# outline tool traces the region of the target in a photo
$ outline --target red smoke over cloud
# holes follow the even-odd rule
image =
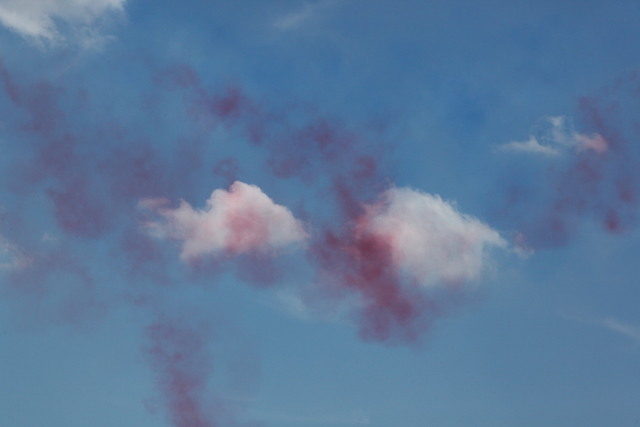
[[[476,218],[459,213],[452,204],[420,191],[392,187],[393,178],[383,160],[392,147],[371,129],[350,130],[340,120],[322,116],[308,106],[292,105],[277,107],[252,98],[238,85],[218,91],[208,89],[196,72],[184,64],[153,72],[154,92],[181,96],[188,132],[167,145],[111,119],[77,124],[78,104],[69,105],[67,89],[47,82],[17,85],[7,70],[2,69],[5,91],[22,123],[10,130],[24,146],[5,182],[17,197],[45,197],[47,209],[44,213],[59,230],[58,241],[47,246],[37,237],[44,231],[23,221],[5,222],[1,231],[26,257],[34,253],[33,263],[10,275],[8,288],[30,289],[34,303],[47,298],[47,284],[60,279],[74,292],[60,294],[63,318],[71,322],[82,322],[82,307],[90,311],[96,306],[104,313],[115,300],[133,302],[136,309],[162,313],[154,295],[164,293],[166,286],[204,277],[212,282],[220,271],[235,266],[238,279],[254,284],[275,285],[282,273],[275,259],[289,248],[305,252],[318,298],[346,305],[364,340],[406,344],[420,340],[438,318],[449,313],[468,293],[467,283],[478,280],[486,269],[491,248],[507,248],[499,234]],[[176,427],[216,426],[215,416],[204,410],[203,391],[212,368],[205,337],[197,328],[161,316],[147,329],[149,362],[156,372],[168,413]],[[235,157],[211,155],[206,140],[222,129],[247,142],[250,149],[264,156],[264,168],[274,178],[296,181],[320,207],[304,215],[304,224],[289,208],[276,203],[260,187],[235,180],[244,173]],[[111,268],[123,274],[126,289],[111,289],[94,276],[92,265],[104,265],[118,259],[125,265]],[[230,188],[214,190],[204,209],[193,209],[191,202],[204,182],[214,182],[216,176],[224,178]],[[18,204],[12,218],[19,218],[25,208]],[[179,251],[167,240],[179,241]],[[107,257],[100,248],[109,246]],[[171,204],[184,198],[177,208]]]
[[[196,211],[187,203],[183,201],[177,209],[166,208],[168,201],[161,199],[144,199],[140,202],[143,207],[159,212],[165,221],[148,223],[146,227],[153,236],[172,238],[183,242],[180,259],[189,260],[224,253],[232,256],[244,253],[266,252],[302,242],[308,237],[301,223],[295,219],[287,208],[276,204],[255,185],[248,185],[237,181],[230,186],[229,191],[219,189],[215,190],[208,201],[206,209]]]
[[[385,156],[393,148],[371,129],[352,130],[337,119],[322,116],[309,106],[289,105],[278,107],[250,96],[238,85],[217,91],[208,89],[196,71],[183,64],[153,71],[154,92],[180,95],[188,132],[170,144],[161,143],[108,119],[81,125],[73,120],[79,104],[69,106],[67,89],[51,83],[17,84],[4,66],[0,71],[6,94],[19,124],[8,129],[21,145],[17,159],[3,181],[17,198],[25,201],[2,213],[2,264],[8,278],[4,293],[55,320],[76,323],[104,314],[115,301],[133,302],[136,309],[162,313],[153,294],[162,294],[168,285],[205,278],[214,282],[218,273],[235,266],[236,278],[252,284],[276,286],[284,272],[277,260],[284,252],[305,255],[315,289],[309,307],[329,301],[346,307],[364,340],[398,344],[418,342],[439,318],[449,313],[473,291],[468,285],[480,279],[491,265],[491,250],[509,247],[499,233],[476,218],[460,213],[454,204],[417,190],[395,187]],[[580,112],[590,133],[577,133],[564,117],[552,117],[549,137],[507,144],[506,150],[544,156],[551,165],[531,185],[514,184],[497,219],[515,232],[514,245],[521,249],[540,249],[564,244],[578,231],[580,218],[593,217],[609,232],[621,232],[635,224],[638,179],[637,150],[627,142],[630,137],[617,109],[601,97],[580,100]],[[205,409],[204,392],[213,367],[207,345],[208,335],[186,321],[174,321],[160,314],[147,329],[146,355],[156,373],[168,415],[176,427],[218,426],[214,410]],[[263,157],[264,168],[274,179],[295,181],[316,202],[315,209],[297,213],[276,202],[258,186],[237,181],[243,177],[242,163],[232,156],[211,156],[206,141],[222,128]],[[57,226],[57,237],[44,240],[42,227],[25,220],[30,200],[47,199],[46,217]],[[115,261],[124,264],[113,269],[124,274],[127,289],[108,289],[94,273],[94,266]],[[228,189],[214,188],[203,209],[192,208],[198,188],[222,178]],[[106,257],[97,249],[102,245],[110,248]],[[52,289],[52,283],[61,281],[65,286]]]

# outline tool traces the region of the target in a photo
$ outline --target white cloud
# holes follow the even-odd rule
[[[167,201],[163,199],[145,199],[140,202],[141,207],[157,211],[163,217],[163,221],[146,223],[146,227],[151,234],[161,238],[169,238],[182,241],[181,259],[190,260],[209,255],[228,254],[233,255],[258,251],[263,252],[285,248],[290,245],[303,242],[307,237],[302,222],[294,218],[290,210],[283,206],[275,204],[259,187],[236,181],[228,190],[217,189],[213,192],[204,209],[194,209],[186,201],[181,201],[180,206],[174,209],[167,207]]]
[[[6,27],[25,37],[40,43],[45,41],[49,43],[56,43],[65,39],[58,23],[63,22],[71,28],[81,39],[83,43],[95,43],[100,37],[94,28],[98,19],[111,12],[122,12],[125,0],[0,0],[0,22]]]
[[[501,145],[501,149],[540,154],[545,155],[552,157],[559,156],[561,153],[559,149],[546,145],[541,145],[535,136],[530,136],[530,139],[522,142],[518,141],[512,141],[502,146]]]
[[[571,121],[564,116],[551,116],[545,118],[551,127],[544,136],[539,139],[531,135],[527,141],[512,141],[501,146],[500,149],[538,154],[553,157],[559,156],[568,149],[573,149],[577,151],[592,150],[599,154],[606,152],[609,148],[606,140],[601,135],[597,134],[589,135],[576,132]]]
[[[373,234],[387,240],[390,245],[394,264],[405,274],[425,286],[443,283],[459,283],[464,281],[477,280],[487,265],[488,257],[487,250],[492,247],[506,248],[507,244],[500,234],[476,218],[458,212],[454,206],[437,196],[406,188],[392,188],[385,193],[381,203],[368,207],[364,220],[360,224],[360,232]]]

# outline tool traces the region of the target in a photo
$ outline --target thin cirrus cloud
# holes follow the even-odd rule
[[[26,38],[38,42],[57,43],[66,39],[58,22],[64,22],[72,30],[81,34],[80,39],[86,43],[94,42],[100,38],[95,31],[96,22],[101,18],[109,13],[116,12],[122,12],[125,0],[4,0],[0,5],[0,21],[4,26]]]
[[[361,221],[358,232],[362,232],[375,235],[389,243],[393,263],[402,273],[424,286],[430,286],[446,283],[459,283],[473,281],[479,279],[488,262],[488,250],[493,247],[506,249],[507,242],[494,230],[476,218],[461,213],[450,203],[443,200],[438,196],[407,188],[397,188],[393,187],[385,192],[380,203],[367,207],[365,216]]]
[[[567,313],[560,311],[559,316],[568,320],[580,323],[593,325],[604,328],[628,338],[639,343],[640,343],[640,326],[623,321],[613,316],[601,317],[594,317],[578,315]]]
[[[535,136],[531,135],[527,141],[512,141],[500,147],[503,150],[540,154],[545,156],[554,157],[561,155],[561,151],[556,147],[541,144]]]
[[[146,227],[151,234],[157,237],[183,241],[180,258],[185,261],[194,260],[204,256],[233,255],[256,252],[265,252],[284,248],[291,245],[302,243],[308,236],[301,221],[297,220],[288,208],[277,204],[256,186],[236,181],[228,190],[218,189],[213,192],[204,209],[195,209],[183,200],[176,209],[167,207],[167,199],[142,199],[140,206],[158,212],[162,217],[161,221],[147,223]]]
[[[551,116],[545,118],[551,127],[541,138],[531,135],[527,141],[512,141],[499,147],[502,150],[537,154],[549,157],[556,157],[560,156],[568,149],[574,148],[577,152],[588,150],[592,150],[596,153],[600,154],[606,152],[609,148],[608,142],[599,134],[588,135],[576,132],[571,121],[564,116]]]
[[[337,2],[336,0],[328,0],[305,4],[301,10],[280,15],[273,21],[272,26],[274,29],[285,32],[297,30],[305,27],[322,17],[328,8],[334,7]]]
[[[599,322],[602,326],[638,342],[640,343],[640,327],[636,325],[629,324],[612,317],[608,317],[603,319]]]

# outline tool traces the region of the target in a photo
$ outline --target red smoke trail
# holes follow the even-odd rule
[[[78,306],[78,315],[67,316],[70,322],[83,322],[81,306],[89,311],[98,306],[104,312],[112,301],[132,301],[137,309],[157,311],[155,294],[162,294],[166,285],[193,280],[214,280],[217,273],[235,267],[239,279],[261,286],[275,285],[284,272],[276,260],[259,253],[197,259],[186,274],[175,249],[144,233],[142,227],[147,215],[137,207],[141,199],[194,199],[195,189],[218,175],[230,183],[242,174],[239,162],[231,157],[211,159],[205,142],[207,134],[221,128],[242,134],[254,151],[264,153],[266,170],[280,179],[297,179],[316,195],[324,209],[308,214],[316,227],[306,256],[315,270],[322,297],[349,303],[363,339],[393,343],[409,343],[419,339],[459,296],[461,287],[447,284],[443,291],[428,292],[400,274],[392,258],[389,239],[366,230],[366,206],[376,203],[381,193],[393,183],[385,159],[391,148],[388,144],[375,143],[380,137],[370,130],[354,131],[336,118],[321,116],[313,108],[297,105],[274,106],[247,94],[240,85],[210,91],[196,72],[184,64],[157,70],[152,78],[157,92],[179,92],[192,132],[165,148],[140,131],[129,129],[108,116],[82,125],[73,120],[81,109],[91,111],[88,95],[82,91],[83,105],[64,103],[75,95],[65,88],[48,82],[18,85],[3,67],[0,71],[7,97],[22,124],[10,128],[21,144],[19,160],[3,181],[16,197],[35,201],[38,195],[45,195],[50,215],[62,233],[60,244],[43,250],[26,221],[7,233],[29,253],[43,253],[36,266],[11,273],[10,287],[43,289],[54,280],[72,288],[59,274],[75,277],[76,297],[68,299],[70,306]],[[156,372],[171,420],[178,427],[207,427],[217,425],[203,401],[208,376],[212,371],[206,333],[186,322],[162,319],[147,329],[149,359]],[[110,270],[123,271],[127,287],[115,298],[105,297],[115,292],[92,275],[92,269],[82,263],[112,266],[115,259],[127,266],[113,265]],[[63,244],[70,249],[72,262],[60,256]],[[99,254],[100,245],[111,245],[108,257]]]
[[[9,123],[6,129],[19,142],[17,158],[2,181],[18,200],[14,208],[2,213],[0,231],[24,252],[28,262],[10,268],[2,290],[16,304],[21,316],[33,323],[40,324],[63,322],[79,326],[105,315],[114,303],[129,301],[138,309],[156,311],[158,301],[162,301],[163,285],[185,280],[176,277],[166,249],[141,231],[136,205],[142,197],[164,197],[172,199],[189,196],[202,165],[202,143],[196,138],[184,138],[165,151],[107,118],[88,125],[76,125],[69,118],[79,113],[65,104],[68,94],[65,88],[46,82],[23,85],[16,84],[7,70],[1,67],[0,74],[14,114],[18,116],[19,124]],[[206,333],[183,322],[164,319],[148,327],[148,336],[152,344],[147,348],[150,362],[157,374],[171,420],[180,427],[215,426],[217,412],[204,407],[201,393],[206,385],[211,366]],[[29,220],[32,201],[43,193],[49,204],[44,210],[54,221],[61,233],[49,241],[43,241],[39,224]],[[122,279],[128,284],[126,288],[98,279],[93,268],[114,271],[128,270]],[[108,255],[98,255],[102,245],[113,245]],[[111,264],[115,260],[125,263],[129,268]],[[153,282],[153,287],[145,286],[144,282]]]
[[[194,327],[183,321],[169,320],[163,320],[154,323],[147,328],[147,336],[151,344],[145,349],[151,364],[159,379],[160,388],[173,424],[178,427],[214,427],[218,425],[215,421],[211,420],[203,407],[202,401],[208,378],[212,371],[211,358],[207,348],[207,331],[204,326]]]
[[[347,129],[340,120],[320,116],[309,108],[291,105],[276,109],[249,96],[238,85],[215,92],[208,90],[197,73],[186,65],[176,65],[156,72],[153,80],[160,90],[182,91],[186,111],[195,123],[210,131],[219,126],[240,130],[248,140],[266,152],[266,165],[277,178],[288,179],[297,178],[337,207],[320,228],[310,247],[309,259],[319,270],[318,277],[330,276],[349,294],[359,295],[361,306],[354,309],[360,321],[360,329],[369,339],[394,340],[393,334],[403,336],[402,341],[410,341],[419,335],[418,319],[438,317],[434,302],[426,302],[415,286],[403,284],[381,237],[357,235],[358,223],[363,220],[364,205],[372,203],[392,182],[382,166],[389,147],[373,143],[363,134]],[[29,101],[15,104],[26,110],[30,118],[22,132],[36,136],[37,156],[29,164],[20,166],[30,175],[22,181],[32,185],[47,183],[46,193],[54,205],[54,214],[60,228],[68,234],[90,239],[101,238],[128,221],[133,204],[143,197],[163,197],[172,200],[182,197],[202,163],[202,145],[183,143],[170,161],[148,142],[127,140],[126,131],[105,127],[75,132],[56,101],[65,92],[44,82],[24,90]],[[161,274],[162,251],[148,238],[123,234],[121,250],[127,251],[134,274],[151,274],[154,280],[169,280],[167,274]],[[276,265],[267,258],[250,257],[242,265],[240,278],[255,283],[271,284],[280,277]],[[238,162],[226,157],[215,164],[212,171],[230,181],[239,174]],[[218,270],[216,261],[200,260],[199,268]],[[381,273],[373,273],[368,265],[381,268]],[[96,150],[87,149],[88,140],[97,146]],[[127,225],[126,232],[131,233],[132,227]]]
[[[434,301],[423,294],[417,286],[400,277],[383,237],[363,235],[358,225],[364,220],[364,206],[373,202],[392,183],[382,161],[390,147],[374,143],[365,134],[350,130],[339,120],[318,115],[313,109],[292,105],[277,109],[252,98],[237,85],[218,91],[207,90],[196,72],[185,65],[177,65],[155,73],[154,80],[161,90],[178,90],[182,92],[186,111],[194,122],[210,132],[221,126],[238,130],[253,144],[266,152],[266,165],[276,177],[283,179],[297,178],[319,194],[335,208],[330,220],[323,219],[307,256],[317,269],[319,278],[331,277],[347,296],[355,294],[360,301],[353,309],[359,321],[361,333],[369,339],[385,341],[414,341],[442,311]],[[184,145],[174,158],[175,167],[148,143],[126,141],[113,147],[106,140],[111,134],[99,138],[106,143],[100,161],[76,149],[78,139],[73,136],[47,144],[41,151],[48,164],[36,168],[59,182],[63,189],[48,189],[47,193],[55,205],[55,215],[61,228],[68,233],[88,238],[97,238],[111,231],[116,218],[122,223],[124,212],[142,197],[164,197],[171,200],[184,196],[192,172],[200,168],[202,147],[196,144]],[[47,139],[56,131],[68,136],[64,115],[56,108],[55,91],[38,89],[38,108],[28,108],[34,118],[31,128]],[[276,265],[269,257],[245,256],[240,258],[239,278],[257,284],[272,284],[281,277]],[[125,237],[123,249],[132,251],[131,258],[135,272],[154,271],[159,258],[151,242],[135,244]],[[234,159],[227,158],[216,163],[212,171],[230,181],[240,172]],[[199,260],[196,265],[200,271],[218,271],[225,260]],[[91,182],[90,175],[106,184],[109,198],[93,196],[101,186]],[[70,164],[87,164],[85,171]],[[150,255],[140,252],[146,247]],[[337,295],[332,288],[327,294]]]

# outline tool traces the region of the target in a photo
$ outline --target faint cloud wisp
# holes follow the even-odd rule
[[[105,38],[99,34],[98,28],[100,19],[113,12],[119,13],[123,12],[125,0],[1,0],[0,5],[0,23],[23,37],[40,45],[55,45],[69,40],[70,38],[86,47],[101,43]]]
[[[602,317],[588,317],[569,314],[563,312],[559,313],[562,318],[576,322],[593,325],[610,330],[626,337],[640,343],[640,326],[625,322],[622,321],[612,316]]]
[[[520,152],[543,155],[549,157],[556,157],[560,156],[568,149],[572,148],[579,152],[586,150],[592,150],[598,154],[602,154],[608,150],[608,142],[599,134],[588,135],[576,132],[574,128],[573,123],[564,116],[549,116],[544,119],[551,126],[545,134],[539,138],[531,134],[527,141],[513,141],[499,146],[500,150]]]
[[[288,31],[296,30],[318,19],[325,10],[335,5],[338,1],[334,0],[328,0],[312,3],[306,3],[302,9],[295,12],[292,12],[281,15],[274,20],[272,24],[273,28],[283,32]]]

